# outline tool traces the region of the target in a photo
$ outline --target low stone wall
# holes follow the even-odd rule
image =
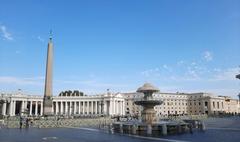
[[[159,117],[158,118],[160,121],[166,119],[173,120],[177,121],[187,119],[192,119],[197,120],[195,119],[200,120],[207,119],[208,117],[208,115],[186,115],[182,116],[167,116],[163,117],[165,116]]]
[[[107,125],[109,125],[115,121],[110,118],[106,118],[101,117],[97,118],[84,118],[66,119],[43,119],[31,120],[29,123],[29,127],[42,128],[49,128],[66,127],[96,127],[98,128],[103,127]],[[20,120],[17,118],[13,119],[12,117],[12,119],[8,119],[4,120],[4,124],[6,128],[19,128],[20,126]],[[26,124],[24,120],[23,122],[23,126],[21,127],[25,128],[26,126]]]

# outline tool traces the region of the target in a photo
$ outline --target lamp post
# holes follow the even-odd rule
[[[240,115],[240,92],[238,95],[238,100],[239,98],[238,103],[238,112]],[[240,74],[239,74],[235,76],[237,77],[235,78],[240,79]]]

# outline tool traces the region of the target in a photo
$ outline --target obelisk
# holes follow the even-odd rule
[[[45,84],[44,98],[43,103],[43,114],[44,116],[48,116],[53,114],[52,109],[52,85],[53,69],[52,71],[53,63],[53,50],[52,35],[50,35],[49,42],[48,41],[47,58],[46,67]]]

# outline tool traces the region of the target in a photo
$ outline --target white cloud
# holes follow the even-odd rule
[[[177,62],[177,65],[180,66],[184,64],[185,62],[182,60],[181,60]]]
[[[203,54],[203,59],[206,61],[212,61],[213,60],[213,56],[211,52],[207,51],[206,50]]]
[[[149,69],[141,72],[141,76],[142,75],[146,77],[155,76],[159,76],[160,75],[159,68],[154,68],[156,69]]]
[[[85,86],[100,88],[103,87],[103,88],[120,87],[124,87],[127,85],[119,84],[107,83],[101,82],[94,80],[79,81],[75,80],[76,81],[70,80],[58,80],[57,79],[56,84],[66,84],[70,85]]]
[[[8,32],[6,26],[2,25],[0,25],[0,30],[2,37],[6,40],[13,40],[13,38],[11,34],[11,33]]]
[[[37,38],[40,42],[44,42],[45,40],[40,36],[37,37]]]
[[[169,65],[164,64],[163,67],[164,69],[170,72],[172,71],[171,67],[167,66]]]
[[[237,68],[228,68],[224,70],[216,69],[214,69],[215,73],[213,76],[214,77],[209,80],[213,81],[227,81],[236,80],[235,76],[238,74],[239,74],[239,68],[235,67]]]
[[[0,84],[8,84],[23,85],[43,85],[43,83],[44,77],[39,77],[23,78],[18,77],[4,76],[0,76]]]

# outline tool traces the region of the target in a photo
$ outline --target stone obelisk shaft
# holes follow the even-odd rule
[[[43,102],[44,106],[43,111],[43,115],[48,116],[48,115],[52,115],[52,81],[53,73],[52,75],[53,71],[52,69],[53,65],[53,46],[52,39],[51,37],[48,44],[47,57],[46,70],[45,83],[44,100]]]

